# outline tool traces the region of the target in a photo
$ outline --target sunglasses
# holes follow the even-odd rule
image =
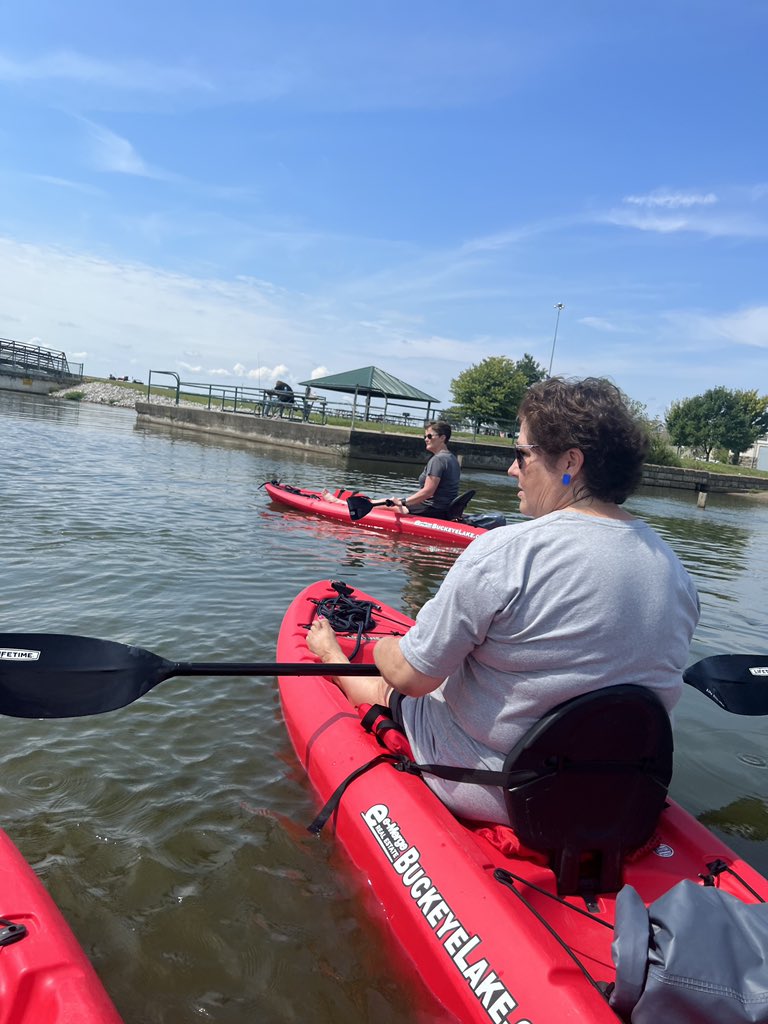
[[[518,445],[513,450],[514,456],[513,461],[517,462],[518,466],[521,470],[525,468],[525,461],[530,455],[532,450],[541,448],[541,446],[534,444],[527,444],[525,445]]]
[[[427,433],[424,436],[426,441],[442,435],[437,434]]]

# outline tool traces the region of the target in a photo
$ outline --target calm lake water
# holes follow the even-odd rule
[[[3,773],[0,820],[50,890],[94,964],[127,1024],[240,1024],[305,1021],[315,1024],[390,1024],[392,1019],[438,1021],[440,1016],[402,976],[403,965],[374,916],[363,879],[352,873],[330,836],[315,840],[304,831],[316,808],[283,729],[274,678],[170,679],[131,706],[104,716],[37,722],[0,717]],[[133,411],[0,392],[2,539],[0,546],[0,631],[73,633],[133,643],[177,661],[270,661],[283,612],[300,588],[323,577],[344,579],[413,614],[434,593],[460,549],[405,542],[274,508],[259,485],[273,477],[302,486],[353,486],[370,493],[403,493],[413,485],[413,466],[361,463],[138,427]],[[708,509],[697,511],[692,494],[653,492],[632,498],[629,509],[649,522],[672,544],[696,579],[704,608],[690,660],[710,653],[768,652],[768,505],[745,498],[710,497]],[[731,716],[689,689],[676,712],[676,767],[672,794],[764,873],[768,873],[768,748],[765,719]],[[463,479],[478,491],[472,510],[505,510],[511,522],[519,518],[514,487],[502,474],[466,473]]]

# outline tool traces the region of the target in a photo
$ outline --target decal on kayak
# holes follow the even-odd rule
[[[40,651],[8,648],[0,648],[0,660],[26,661],[35,661],[39,659]]]
[[[426,528],[430,530],[465,537],[468,535],[467,530],[463,530],[459,528],[448,525],[444,522],[424,519],[414,519],[416,525]]]
[[[751,675],[762,677],[768,677],[768,666],[760,666],[758,667],[752,667],[748,669]]]
[[[373,805],[360,815],[415,903],[447,953],[494,1024],[502,1024],[510,1020],[508,1014],[517,1007],[518,1003],[483,956],[477,957],[483,939],[478,934],[470,935],[420,863],[421,854],[417,847],[410,845],[403,835],[397,822],[391,818],[388,806],[379,803]],[[467,957],[472,950],[477,950],[471,963]],[[532,1024],[527,1020],[518,1020],[515,1024]]]

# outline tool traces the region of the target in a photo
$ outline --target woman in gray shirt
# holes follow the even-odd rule
[[[389,707],[404,727],[417,761],[499,770],[510,748],[545,712],[571,697],[618,683],[635,683],[652,689],[669,711],[678,700],[699,604],[693,582],[670,547],[645,523],[634,518],[621,506],[640,482],[648,441],[643,427],[633,418],[620,391],[608,381],[594,378],[572,382],[553,377],[530,388],[520,408],[521,430],[510,474],[519,479],[520,511],[532,521],[495,530],[475,540],[454,564],[434,598],[423,607],[405,637],[380,639],[374,654],[381,678],[338,677],[336,681],[353,704],[378,703]],[[427,782],[454,812],[480,821],[507,821],[502,790],[428,778]],[[328,622],[315,620],[307,644],[325,662],[344,660]]]

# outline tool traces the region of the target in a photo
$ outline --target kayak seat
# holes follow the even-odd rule
[[[469,502],[474,496],[476,492],[475,490],[468,490],[454,499],[447,508],[441,511],[429,510],[419,514],[428,518],[432,518],[450,521],[454,521],[460,519],[464,512]]]
[[[470,489],[462,494],[458,495],[449,506],[446,512],[446,520],[456,520],[461,518],[469,502],[474,496],[477,491]]]
[[[625,857],[651,839],[664,805],[672,773],[673,739],[668,712],[648,688],[623,683],[572,698],[547,712],[511,750],[502,770],[532,772],[534,776],[503,791],[511,826],[524,846],[547,853],[561,895],[587,895],[616,892],[622,887],[622,865]]]

